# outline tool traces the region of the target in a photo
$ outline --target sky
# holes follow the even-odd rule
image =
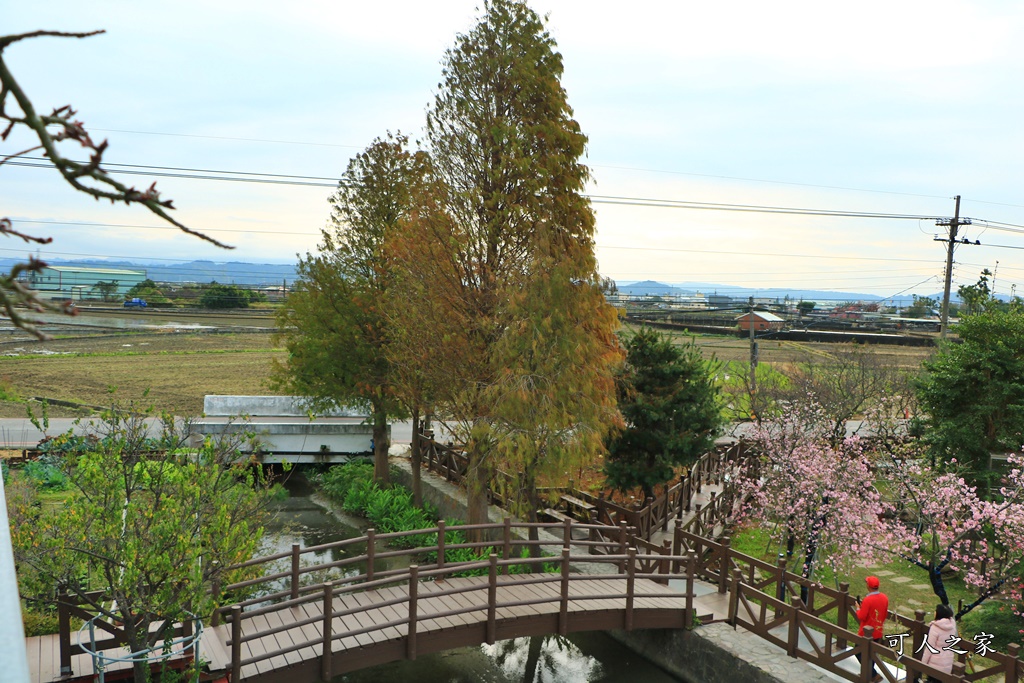
[[[975,283],[983,267],[995,272],[996,293],[1024,292],[1024,87],[1024,3],[996,1],[736,2],[533,0],[564,56],[563,86],[588,142],[600,272],[622,283],[648,279],[765,288],[829,289],[882,296],[941,292],[946,248],[933,218],[953,216],[955,195],[962,195],[961,214],[976,221],[960,234],[982,244],[957,246],[952,286]],[[329,212],[327,199],[350,157],[390,130],[422,139],[426,111],[438,89],[444,52],[479,18],[478,0],[246,1],[92,2],[0,0],[5,34],[41,29],[108,32],[88,39],[43,38],[17,43],[3,53],[8,66],[40,111],[71,103],[94,136],[109,139],[108,164],[134,164],[162,173],[259,178],[300,175],[301,185],[150,176],[117,176],[142,188],[155,180],[164,197],[174,199],[176,219],[236,247],[228,252],[178,232],[141,208],[101,203],[71,190],[53,169],[0,165],[0,211],[22,231],[55,238],[38,252],[43,259],[110,258],[168,264],[194,260],[287,263],[316,248]],[[912,219],[816,216],[679,208],[677,202],[802,208],[931,217]],[[23,257],[30,248],[10,237],[0,248],[0,257]],[[7,155],[28,146],[31,138],[17,131],[0,148]]]

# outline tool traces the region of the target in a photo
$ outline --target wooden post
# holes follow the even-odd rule
[[[231,679],[232,683],[236,682],[240,680],[241,657],[241,648],[242,630],[241,626],[242,616],[242,608],[236,604],[231,607]],[[328,675],[325,680],[330,677]]]
[[[333,582],[329,581],[323,584],[322,589],[323,594],[322,637],[321,668],[321,678],[326,681],[330,680],[332,676],[332,628],[333,606]],[[232,678],[232,683],[238,679]]]
[[[719,577],[718,578],[718,592],[721,594],[726,594],[729,574],[728,568],[730,564],[729,560],[731,556],[731,540],[729,536],[723,536],[720,542]]]
[[[367,560],[366,581],[369,582],[374,580],[374,575],[375,571],[374,567],[375,561],[375,529],[371,528],[366,531],[367,545]]]
[[[964,677],[966,675],[965,666],[963,662],[958,661],[954,661],[951,671],[952,675],[956,676],[961,681],[967,681]]]
[[[1011,658],[1004,673],[1004,683],[1019,683],[1020,677],[1022,672],[1021,663],[1019,658],[1020,654],[1020,647],[1017,643],[1012,643],[1007,646],[1007,652],[1010,658]]]
[[[510,559],[512,555],[512,550],[511,517],[505,517],[503,523],[503,551],[502,558],[506,560]],[[508,575],[510,571],[510,567],[507,563],[502,570],[503,574]]]
[[[300,545],[294,542],[292,545],[290,589],[292,601],[298,599],[299,595],[300,571]]]
[[[60,672],[62,676],[68,676],[72,674],[70,632],[70,620],[71,616],[67,600],[69,599],[64,586],[62,584],[58,596],[59,647],[60,653]]]
[[[409,600],[407,648],[406,655],[409,660],[415,660],[417,655],[416,648],[417,624],[418,571],[418,565],[412,564],[409,568],[409,586],[408,590]]]
[[[446,525],[446,521],[442,519],[437,522],[438,530],[437,568],[442,569],[445,564]]]
[[[848,629],[849,603],[849,582],[840,582],[839,589],[842,594],[840,598],[837,610],[837,626],[844,630]],[[847,645],[847,641],[841,638],[836,641],[836,647],[843,650]]]
[[[679,525],[674,528],[671,554],[676,557],[682,556],[682,531]],[[679,560],[675,560],[672,569],[672,573],[679,573]]]
[[[864,626],[864,636],[858,639],[858,646],[862,648],[860,679],[861,683],[867,683],[871,680],[872,658],[872,650],[873,634],[874,628],[870,626]]]
[[[636,549],[632,547],[628,549],[628,558],[626,570],[627,574],[627,585],[626,606],[624,624],[624,630],[631,631],[633,626],[634,585],[635,583],[635,571]]]
[[[486,635],[486,643],[493,644],[496,639],[496,614],[497,592],[497,554],[491,553],[489,557],[490,561],[489,572],[488,595],[488,617]]]
[[[571,530],[572,521],[570,518],[566,518],[563,523],[563,548],[567,548],[571,547],[572,543],[572,539]]]
[[[684,615],[684,625],[687,629],[692,627],[694,619],[694,597],[696,562],[696,556],[691,552],[687,554],[686,563],[686,605]]]
[[[619,527],[619,548],[618,555],[625,555],[627,552],[627,521],[621,520]],[[620,564],[619,569],[620,574],[626,572],[626,567]]]
[[[776,575],[776,599],[785,603],[786,595],[786,584],[785,575],[787,563],[784,553],[779,553],[777,558]],[[781,618],[781,609],[776,609],[775,614],[775,618]]]
[[[658,564],[658,573],[664,577],[658,581],[664,585],[669,585],[670,562],[667,558],[671,553],[671,541],[666,539],[663,542],[662,548],[663,552]]]
[[[737,568],[733,573],[729,595],[727,621],[735,629],[737,626],[738,609],[742,584],[742,572]]]
[[[925,614],[923,610],[918,609],[914,611],[914,622],[911,628],[912,646],[912,652],[916,653],[922,646],[927,633],[927,628],[924,622]]]
[[[560,606],[558,626],[560,635],[565,636],[568,631],[568,611],[570,570],[569,565],[570,547],[563,547],[561,554],[561,583]]]
[[[793,658],[797,657],[799,638],[799,620],[801,611],[803,607],[803,603],[800,598],[796,597],[792,601],[787,643],[787,654]]]

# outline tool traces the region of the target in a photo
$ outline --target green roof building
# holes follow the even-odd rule
[[[46,266],[39,271],[30,273],[28,283],[42,298],[80,300],[99,300],[118,301],[124,299],[127,292],[133,287],[146,279],[146,270],[88,268],[73,266]]]

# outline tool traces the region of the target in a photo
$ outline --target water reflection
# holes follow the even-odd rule
[[[566,637],[552,635],[515,639],[482,646],[456,649],[420,657],[414,661],[399,661],[335,677],[331,683],[395,683],[413,681],[417,683],[574,683],[596,682],[609,683],[671,683],[676,679],[600,632],[570,634]]]
[[[274,514],[266,529],[258,555],[270,555],[291,551],[292,544],[297,543],[303,549],[363,536],[366,525],[365,520],[345,513],[339,506],[317,492],[301,471],[294,471],[285,484],[289,492],[289,498],[273,503]],[[301,558],[304,566],[324,564],[366,554],[366,543],[355,543],[343,547],[304,553]],[[359,562],[336,568],[307,573],[302,576],[301,584],[305,586],[357,576],[366,572],[366,562]],[[375,567],[377,571],[408,566],[409,557],[378,559]],[[267,594],[288,588],[288,579],[283,578],[261,586],[261,594]],[[289,557],[267,565],[266,574],[288,571],[291,565]]]

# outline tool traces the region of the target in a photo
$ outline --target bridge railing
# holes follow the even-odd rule
[[[728,594],[731,605],[727,623],[741,626],[786,649],[793,656],[803,658],[831,671],[843,657],[834,655],[833,650],[850,646],[857,651],[869,651],[874,662],[901,663],[914,672],[933,676],[943,681],[977,681],[1001,674],[1006,683],[1016,683],[1024,677],[1024,665],[1019,658],[1019,644],[1008,643],[1004,652],[990,649],[979,657],[976,643],[963,637],[962,649],[967,653],[958,655],[960,672],[969,661],[974,670],[960,677],[950,674],[938,675],[910,656],[922,648],[928,629],[925,612],[917,609],[912,617],[889,611],[886,623],[886,634],[905,634],[894,649],[878,643],[865,645],[866,639],[856,636],[857,598],[849,593],[849,583],[843,582],[832,588],[786,570],[787,560],[780,557],[775,564],[735,551],[727,534],[716,541],[677,527],[670,549],[633,538],[629,542],[648,555],[645,566],[651,568],[669,563],[668,576],[683,570],[676,562],[679,557],[693,557],[695,562],[684,570],[716,585],[720,594]],[[825,640],[827,646],[810,645],[812,630]],[[773,632],[788,623],[791,630],[785,638]],[[851,679],[849,670],[836,672],[851,681],[867,681],[868,677]],[[896,656],[900,643],[905,654],[901,658]]]
[[[317,590],[318,581],[303,585],[313,574],[336,571],[341,572],[346,583],[365,584],[379,579],[393,580],[406,574],[405,568],[388,567],[385,562],[393,563],[400,558],[409,558],[410,562],[420,561],[429,554],[436,554],[435,567],[450,573],[469,571],[473,568],[448,561],[449,552],[460,549],[470,549],[480,553],[496,552],[503,561],[517,560],[524,552],[542,554],[545,549],[557,552],[564,546],[594,556],[625,555],[632,533],[627,526],[612,527],[596,524],[580,524],[567,520],[559,524],[514,522],[507,517],[503,523],[449,526],[442,520],[434,527],[420,530],[378,534],[372,529],[367,530],[366,536],[303,548],[294,543],[291,551],[253,559],[228,567],[228,572],[289,560],[290,568],[223,586],[215,585],[211,588],[215,596],[233,596],[233,602],[243,608],[284,599],[294,599]],[[303,562],[304,558],[327,552],[349,552],[363,543],[366,551],[328,562]],[[481,531],[485,537],[497,539],[474,542],[451,543],[449,532],[453,530],[462,532]],[[560,542],[523,540],[517,537],[516,531],[528,533],[531,528],[546,531],[559,538]],[[411,537],[429,540],[430,544],[407,548],[387,547],[395,541]],[[221,607],[214,611],[212,623],[217,624],[229,608]],[[274,583],[283,584],[287,587],[274,590]]]
[[[624,616],[621,628],[632,629],[635,599],[651,597],[678,601],[685,625],[694,622],[693,587],[697,562],[695,556],[659,558],[658,568],[644,563],[631,546],[622,553],[590,554],[595,542],[573,539],[572,530],[582,525],[563,525],[563,539],[569,539],[557,556],[519,557],[516,553],[525,547],[531,555],[538,555],[553,544],[545,541],[514,540],[502,542],[483,560],[451,563],[444,560],[445,544],[437,544],[438,561],[428,566],[412,564],[406,568],[366,573],[308,586],[296,583],[303,573],[330,566],[347,566],[354,562],[370,560],[371,554],[298,569],[292,576],[290,589],[220,607],[217,613],[226,616],[232,628],[230,638],[232,681],[238,681],[241,667],[311,647],[320,647],[321,677],[330,679],[333,642],[392,627],[406,629],[407,658],[415,658],[420,583],[433,580],[430,598],[454,596],[469,593],[478,594],[469,606],[453,599],[451,610],[430,613],[429,619],[450,617],[487,610],[487,642],[494,643],[497,609],[558,603],[558,632],[567,633],[569,603],[600,600],[621,600]],[[407,586],[406,594],[372,602],[372,608],[396,607],[394,619],[358,628],[343,628],[334,620],[366,610],[367,604],[335,610],[336,596],[402,585]],[[319,602],[321,613],[243,635],[243,623],[270,613]],[[646,592],[637,589],[637,579],[666,580],[665,569],[673,562],[687,571],[687,589],[684,593]],[[557,596],[537,594],[533,598],[507,601],[498,600],[499,587],[559,583]],[[241,648],[244,643],[290,630],[292,645],[243,658]],[[600,588],[588,593],[570,590],[570,585],[613,579],[625,580],[625,590],[612,593]],[[468,572],[487,572],[487,583],[456,585],[440,580]],[[296,628],[322,623],[321,636],[297,643]],[[584,564],[611,566],[612,572],[582,573],[577,570]],[[422,554],[423,548],[385,552],[376,557]],[[473,526],[504,529],[517,526],[549,527],[553,525],[506,524]],[[372,544],[397,534],[383,534],[357,540]],[[254,585],[252,580],[226,587],[234,591]],[[510,578],[517,568],[527,568],[531,573]],[[486,543],[463,543],[460,547],[486,548]],[[436,530],[442,539],[445,531],[441,525]],[[272,598],[274,603],[258,606]],[[555,565],[556,571],[543,571]],[[271,575],[279,578],[289,572]],[[398,606],[408,605],[407,612]]]
[[[675,482],[668,486],[662,494],[632,507],[621,504],[570,486],[545,488],[543,492],[555,500],[563,496],[584,502],[594,512],[591,520],[583,520],[616,527],[623,522],[636,529],[636,535],[647,540],[658,530],[666,531],[673,520],[679,521],[693,509],[694,499],[708,484],[721,484],[747,455],[745,445],[738,443],[727,448],[713,450],[704,454]],[[468,458],[458,446],[437,442],[425,434],[421,437],[422,465],[449,481],[462,482],[468,469]],[[501,494],[494,489],[505,490],[511,477],[507,473],[499,472],[495,476],[502,480],[503,486],[491,487],[488,493],[491,500],[501,500]],[[705,524],[699,528],[714,530],[715,524]],[[717,510],[725,505],[720,499]]]

